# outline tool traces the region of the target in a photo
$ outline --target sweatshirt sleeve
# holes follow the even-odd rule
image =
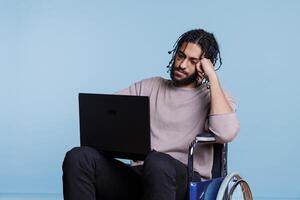
[[[232,141],[237,135],[240,129],[239,121],[238,120],[236,114],[236,105],[234,100],[229,94],[225,92],[225,95],[231,106],[233,110],[233,112],[221,114],[217,114],[209,115],[208,120],[208,126],[209,130],[215,134],[217,139],[217,142],[222,143],[227,143]]]
[[[145,96],[149,96],[152,91],[153,87],[161,81],[161,78],[159,77],[152,77],[154,78],[150,78],[139,81],[133,84],[127,88],[126,88],[115,93],[115,94],[124,95],[128,95]]]
[[[141,95],[142,88],[142,84],[141,82],[143,81],[138,81],[140,82],[137,82],[133,84],[128,87],[117,92],[115,92],[115,94],[124,95],[134,95],[138,96]]]

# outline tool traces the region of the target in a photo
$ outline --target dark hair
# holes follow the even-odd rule
[[[218,44],[213,34],[205,31],[206,30],[200,29],[196,29],[186,32],[179,37],[175,43],[172,50],[167,53],[172,54],[172,57],[167,67],[169,72],[175,60],[175,57],[177,52],[181,47],[184,42],[190,42],[196,44],[201,48],[204,53],[205,58],[206,58],[210,59],[214,66],[219,58],[219,60],[220,65],[214,70],[218,70],[221,66],[222,64],[222,60],[221,58]]]

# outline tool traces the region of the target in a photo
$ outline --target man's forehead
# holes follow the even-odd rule
[[[202,50],[200,46],[194,43],[190,42],[184,42],[181,46],[179,50],[185,54],[186,56],[196,58],[200,58],[202,54]]]

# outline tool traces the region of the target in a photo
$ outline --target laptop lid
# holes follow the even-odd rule
[[[102,94],[97,94],[79,93],[79,107],[80,129],[80,140],[81,146],[90,146],[112,157],[136,160],[143,160],[150,151],[150,122],[149,97],[143,96],[114,95]]]

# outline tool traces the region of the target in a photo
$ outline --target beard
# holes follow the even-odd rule
[[[185,86],[190,84],[194,82],[196,82],[197,78],[197,76],[198,76],[196,71],[192,74],[187,76],[184,78],[179,80],[175,78],[174,74],[175,70],[177,70],[185,74],[186,75],[187,75],[185,71],[181,70],[180,67],[179,67],[175,69],[175,64],[173,64],[171,68],[170,75],[171,80],[173,81],[175,86]]]

